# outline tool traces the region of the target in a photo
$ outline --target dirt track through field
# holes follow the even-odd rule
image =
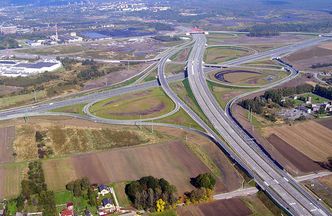
[[[10,127],[0,128],[0,164],[3,163],[10,162],[14,160],[12,144],[15,138],[15,127],[11,126],[13,127]]]
[[[329,129],[319,124],[315,121],[305,121],[307,122],[298,123],[291,126],[286,125],[264,129],[269,134],[275,134],[290,145],[310,158],[315,161],[324,161],[332,155],[332,130]]]
[[[252,213],[250,210],[241,199],[228,199],[230,200],[225,200],[217,201],[210,203],[203,204],[195,206],[182,207],[178,208],[177,213],[182,216],[236,216],[242,216],[251,215]]]

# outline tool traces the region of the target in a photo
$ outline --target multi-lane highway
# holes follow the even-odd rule
[[[218,132],[226,141],[232,150],[250,170],[259,186],[267,192],[271,197],[293,215],[330,215],[329,211],[324,206],[317,202],[313,196],[303,189],[294,181],[289,180],[289,175],[274,164],[271,160],[267,160],[266,157],[262,151],[258,151],[240,135],[239,136],[238,127],[235,131],[236,125],[232,125],[232,123],[221,109],[210,91],[206,82],[203,71],[203,59],[206,42],[205,36],[197,34],[198,35],[193,35],[195,43],[194,47],[188,61],[188,74],[190,86],[197,101],[200,107]],[[248,59],[254,59],[257,57],[245,58]],[[281,51],[277,51],[278,55]],[[313,42],[308,43],[312,44]]]

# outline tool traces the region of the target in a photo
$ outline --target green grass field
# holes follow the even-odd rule
[[[160,88],[155,88],[143,91],[135,93],[123,95],[107,99],[96,103],[90,108],[90,112],[95,115],[100,117],[112,119],[130,120],[131,119],[143,119],[157,117],[166,114],[171,111],[175,108],[174,104]]]
[[[74,104],[76,105],[68,106],[67,106],[59,108],[52,110],[50,111],[54,112],[57,112],[70,113],[84,115],[83,109],[86,104]]]
[[[214,81],[217,82],[226,82],[230,84],[236,85],[240,87],[243,86],[257,86],[264,85],[266,84],[275,82],[284,78],[288,76],[288,72],[287,72],[283,70],[263,68],[258,68],[243,67],[239,68],[231,68],[225,69],[222,71],[226,71],[231,73],[224,74],[224,79],[225,81],[218,80],[215,76],[216,72],[217,73],[221,71],[214,71],[209,73],[208,75],[209,79]]]
[[[248,55],[252,52],[249,50],[244,48],[238,47],[225,47],[222,46],[218,47],[213,47],[206,49],[205,56],[204,54],[204,59],[205,63],[216,64],[227,61],[244,56]]]
[[[36,94],[32,93],[19,95],[11,96],[0,98],[0,108],[7,108],[18,105],[22,105],[26,103],[31,103],[35,102],[34,99],[36,95],[37,101],[45,98],[46,96],[46,92],[44,91],[36,91]]]
[[[178,112],[172,115],[161,119],[156,122],[175,124],[176,125],[182,125],[190,128],[194,128],[202,131],[203,130],[188,114],[181,108]]]
[[[220,106],[224,109],[229,101],[239,94],[255,90],[257,88],[248,88],[234,87],[230,87],[220,84],[215,83],[210,81],[208,81],[208,85],[213,94],[217,100]]]
[[[0,165],[0,198],[13,198],[17,196],[20,192],[21,188],[20,189],[21,182],[24,177],[27,166],[27,163],[12,163],[10,164]]]

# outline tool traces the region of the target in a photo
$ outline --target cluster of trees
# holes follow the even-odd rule
[[[287,97],[296,94],[301,94],[306,93],[313,92],[314,88],[312,85],[306,84],[302,84],[304,85],[299,85],[295,87],[291,87],[275,89],[269,90],[265,92],[263,97],[268,100],[269,99],[276,103],[280,103],[282,97]]]
[[[325,87],[318,85],[316,85],[314,90],[313,93],[325,98],[330,99],[328,100],[332,100],[332,87]]]
[[[38,157],[41,158],[48,157],[52,155],[54,153],[52,148],[50,146],[46,146],[44,140],[45,142],[46,136],[46,132],[36,131],[35,136],[35,140],[37,145],[38,151]]]
[[[28,169],[29,167],[28,175],[28,179],[22,180],[21,185],[22,188],[21,193],[16,199],[16,206],[18,211],[23,211],[27,202],[28,205],[33,205],[37,206],[38,211],[43,212],[43,215],[52,216],[56,215],[56,210],[54,192],[47,190],[47,185],[46,185],[43,171],[41,162],[39,161],[29,162]]]
[[[3,49],[7,49],[18,48],[19,46],[18,42],[13,38],[8,36],[4,36],[0,35],[0,50]]]
[[[269,90],[265,92],[263,96],[252,98],[254,99],[246,99],[239,102],[239,105],[248,110],[252,110],[254,112],[258,114],[262,114],[264,112],[264,108],[269,101],[271,101],[274,103],[284,107],[292,107],[293,105],[292,101],[288,100],[282,101],[282,97],[287,97],[296,94],[301,94],[305,93],[312,92],[314,91],[314,87],[308,84],[302,84],[304,85],[299,85],[295,87],[290,87],[275,89]]]
[[[98,70],[97,66],[95,65],[90,65],[92,66],[88,68],[79,72],[77,75],[77,79],[78,78],[82,80],[88,80],[105,75],[105,72],[103,71]]]
[[[191,184],[197,188],[204,188],[211,189],[211,190],[215,187],[216,181],[216,180],[212,173],[203,173],[205,174],[200,174],[196,177],[191,179]]]
[[[149,28],[153,28],[157,31],[170,31],[174,30],[174,27],[172,25],[164,23],[156,22],[158,23],[147,23],[147,24]]]
[[[278,30],[276,29],[267,28],[265,25],[257,25],[250,28],[248,36],[251,37],[261,37],[278,36],[280,34]]]
[[[134,207],[138,209],[142,209],[150,211],[156,211],[158,206],[159,209],[161,204],[160,200],[157,207],[157,201],[161,199],[165,203],[166,207],[172,206],[177,200],[176,195],[175,197],[176,190],[175,186],[171,185],[169,182],[162,178],[158,179],[151,176],[148,176],[132,182],[126,185],[125,191],[127,195],[134,205]]]
[[[328,67],[332,66],[332,63],[319,63],[311,65],[311,68],[314,69],[326,67]]]
[[[249,32],[249,36],[259,37],[266,36],[272,36],[279,35],[280,32],[330,32],[332,29],[332,22],[330,21],[318,21],[320,22],[304,23],[286,23],[264,24],[258,24],[248,28],[243,29],[243,31],[247,31]]]
[[[191,179],[191,184],[196,187],[196,189],[186,193],[185,195],[186,197],[186,203],[190,202],[195,203],[202,201],[205,201],[211,198],[213,189],[214,189],[216,182],[216,180],[212,173],[205,173],[204,174],[200,174],[194,178]]]
[[[96,193],[92,187],[88,178],[85,177],[85,178],[75,180],[70,182],[66,185],[66,189],[71,192],[72,192],[75,197],[80,197],[82,196],[88,199],[90,205],[92,206],[96,206],[97,204],[97,202],[96,197],[97,197]]]
[[[169,42],[182,40],[178,37],[176,36],[171,37],[171,36],[162,35],[158,35],[153,37],[156,41],[157,40],[164,42]]]

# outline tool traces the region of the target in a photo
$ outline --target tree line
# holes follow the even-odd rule
[[[40,161],[35,161],[28,164],[29,171],[28,172],[28,178],[22,180],[21,185],[21,191],[20,195],[16,199],[16,206],[18,212],[23,211],[29,206],[35,206],[39,212],[43,212],[43,215],[48,216],[54,216],[57,214],[55,202],[55,197],[53,191],[49,191],[45,182],[44,171],[43,173],[42,165]]]
[[[18,42],[13,38],[9,36],[6,36],[0,35],[0,50],[5,49],[7,49],[18,48],[19,46]]]
[[[332,21],[318,21],[320,22],[302,23],[287,23],[263,24],[259,24],[252,26],[251,27],[242,29],[242,31],[246,31],[249,32],[248,36],[254,37],[275,36],[279,35],[281,31],[282,32],[330,32],[332,29]]]
[[[162,178],[160,179],[150,176],[148,176],[132,182],[126,185],[125,190],[126,194],[133,204],[134,207],[138,209],[143,209],[147,211],[153,212],[155,211],[159,212],[172,207],[180,200],[176,196],[176,187],[172,185],[166,180]],[[209,173],[203,173],[195,177],[190,180],[191,184],[197,188],[193,190],[184,194],[184,202],[187,204],[192,203],[196,203],[209,200],[212,196],[212,192],[216,184],[216,180],[213,174]]]
[[[313,93],[325,98],[330,99],[328,100],[332,100],[332,87],[325,87],[318,85],[316,85],[314,90]]]
[[[311,65],[311,68],[314,69],[326,67],[328,67],[332,66],[332,63],[319,63]]]
[[[302,84],[304,85],[299,85],[295,87],[290,87],[275,89],[269,90],[264,92],[264,95],[250,99],[246,99],[239,102],[238,104],[244,108],[248,110],[252,110],[254,112],[258,114],[262,114],[267,103],[270,101],[284,107],[291,107],[292,105],[291,101],[287,100],[283,101],[282,99],[283,97],[287,97],[296,94],[300,94],[312,92],[316,89],[314,87],[308,84]]]

